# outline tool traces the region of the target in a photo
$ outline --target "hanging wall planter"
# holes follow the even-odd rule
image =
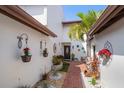
[[[43,51],[43,55],[44,57],[48,57],[48,51],[46,47],[46,40],[45,43],[45,49]]]
[[[107,65],[112,59],[113,50],[112,45],[108,40],[104,45],[104,48],[99,51],[98,54],[101,61],[102,65]]]
[[[27,45],[28,41],[28,35],[25,33],[22,34],[16,38],[19,39],[18,44],[18,48],[21,49],[22,48],[22,44],[23,36],[27,37],[25,38],[26,48],[23,49],[23,53],[21,57],[22,61],[25,62],[30,62],[31,60],[32,54],[31,56],[30,48],[28,48],[28,43]]]
[[[30,49],[28,48],[24,48],[23,51],[23,55],[21,57],[23,62],[30,62],[31,60],[32,54],[31,56]]]
[[[104,48],[105,49],[100,50],[98,53],[98,54],[100,58],[101,60],[102,58],[101,62],[102,60],[102,65],[106,65],[109,61],[112,54],[109,50]]]
[[[30,62],[31,60],[31,55],[29,56],[24,56],[26,55],[22,56],[21,57],[23,62]]]
[[[43,56],[46,57],[48,56],[48,52],[46,47],[43,52]]]

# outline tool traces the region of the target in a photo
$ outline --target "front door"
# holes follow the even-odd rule
[[[70,59],[70,46],[64,46],[64,59]]]

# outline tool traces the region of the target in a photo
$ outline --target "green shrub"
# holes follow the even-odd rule
[[[71,59],[74,60],[75,58],[75,54],[73,52],[71,55]]]
[[[53,61],[53,65],[57,65],[61,64],[62,61],[63,63],[64,57],[61,55],[57,55],[59,56],[53,56],[52,63]]]
[[[96,85],[96,79],[94,78],[92,78],[91,81],[89,81],[92,85]]]
[[[59,71],[67,72],[69,67],[69,63],[65,62],[63,62],[63,68]]]

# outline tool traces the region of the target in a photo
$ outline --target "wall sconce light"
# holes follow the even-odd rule
[[[29,36],[25,33],[24,33],[19,36],[17,36],[17,39],[19,39],[18,42],[18,48],[21,49],[22,45],[23,36],[26,36],[25,40],[26,44],[27,47],[28,37]]]

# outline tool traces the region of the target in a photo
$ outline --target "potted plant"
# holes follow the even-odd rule
[[[46,57],[48,56],[48,52],[46,47],[43,51],[43,56]]]
[[[97,83],[95,78],[92,78],[91,81],[89,81],[91,85],[95,86]]]
[[[62,68],[64,59],[65,58],[61,55],[57,55],[59,56],[53,56],[52,62],[54,66],[54,69],[58,70]]]
[[[47,78],[48,74],[46,73],[45,72],[42,76],[42,80],[47,80]]]
[[[75,58],[75,54],[73,53],[72,52],[71,57],[71,58],[73,62]]]
[[[31,56],[30,49],[26,47],[26,48],[23,49],[23,55],[21,57],[23,62],[30,62],[31,60],[32,54]]]
[[[106,65],[110,58],[112,54],[108,49],[103,49],[99,51],[98,54],[101,59],[102,57],[102,65]]]

